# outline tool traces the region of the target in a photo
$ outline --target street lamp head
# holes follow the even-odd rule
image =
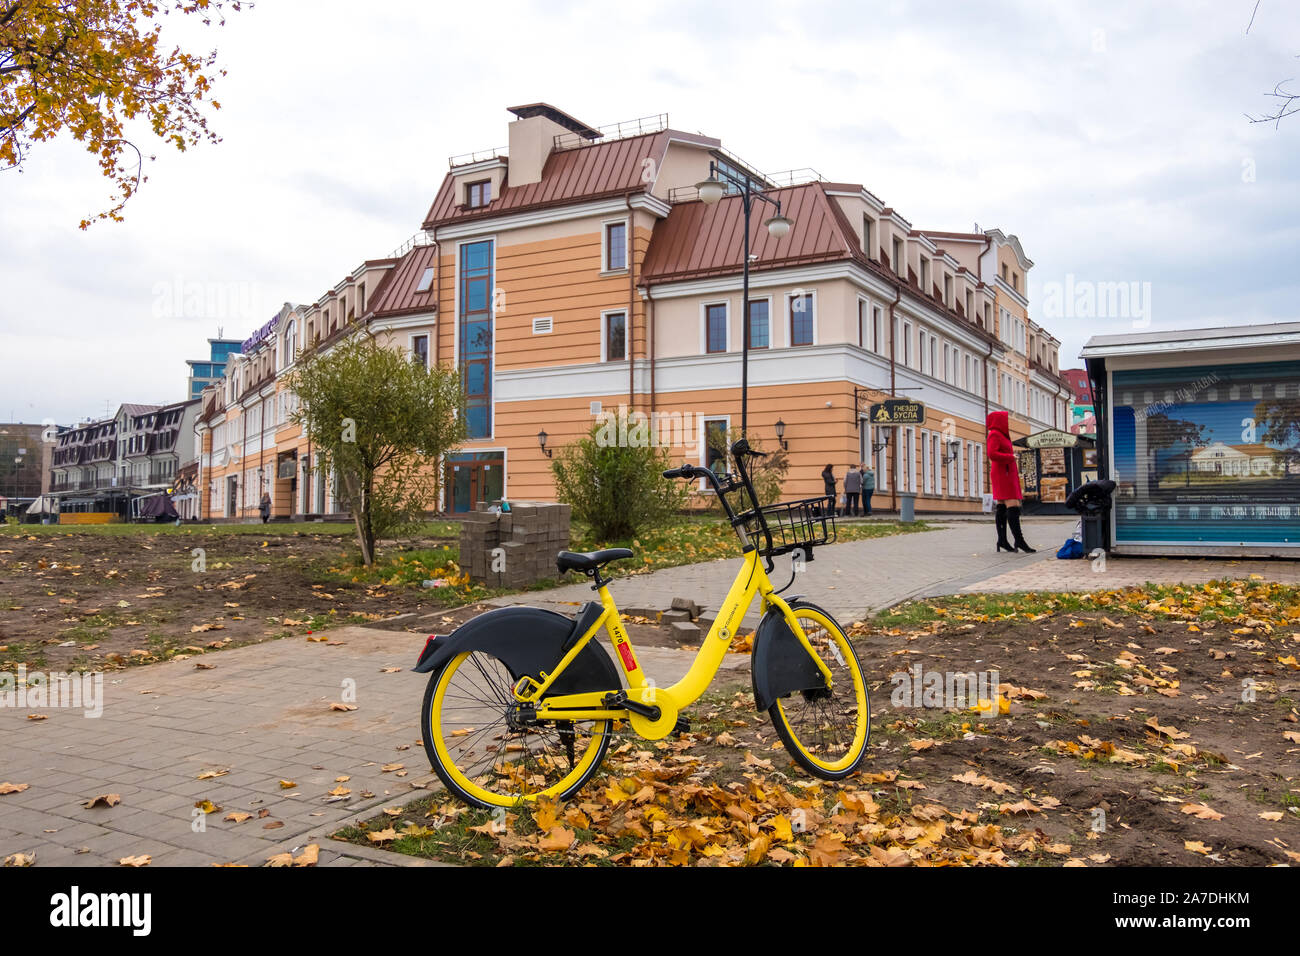
[[[783,439],[787,425],[779,418],[775,424],[775,430],[778,440]]]
[[[712,205],[717,203],[725,193],[725,185],[713,177],[696,184],[699,197],[705,204]]]
[[[790,231],[793,221],[787,217],[779,214],[766,220],[765,225],[770,235],[774,238],[779,239],[785,237]]]

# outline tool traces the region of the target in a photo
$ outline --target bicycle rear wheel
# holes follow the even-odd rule
[[[833,680],[829,690],[800,691],[775,701],[768,710],[775,729],[792,758],[813,776],[830,780],[842,779],[854,771],[865,753],[869,737],[869,697],[861,666],[847,637],[832,616],[815,605],[800,603],[791,606],[793,613],[818,656],[830,669]]]
[[[577,791],[599,768],[611,740],[611,720],[534,722],[518,709],[512,690],[515,680],[503,661],[489,653],[476,650],[455,655],[430,675],[422,710],[422,731],[426,751],[435,772],[453,795],[472,805],[491,808],[513,806],[543,797],[562,799]]]

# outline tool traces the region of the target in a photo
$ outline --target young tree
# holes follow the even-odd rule
[[[322,472],[337,474],[339,497],[352,513],[363,564],[373,564],[376,539],[401,533],[422,518],[441,491],[440,462],[444,454],[458,446],[466,436],[463,393],[456,372],[437,366],[429,370],[411,360],[403,350],[382,346],[368,331],[356,330],[326,353],[304,356],[289,380],[301,403],[291,419],[303,427]]]
[[[685,505],[686,493],[680,482],[664,479],[662,472],[674,466],[667,450],[652,443],[648,423],[640,413],[606,414],[599,419],[585,436],[559,450],[551,464],[559,501],[571,504],[574,517],[590,526],[597,538],[609,542],[630,538],[643,530],[663,526]]]
[[[750,448],[755,452],[766,453],[766,457],[747,459],[746,466],[759,499],[758,504],[762,506],[773,504],[780,500],[784,483],[789,467],[789,456],[785,449],[778,446],[766,452],[761,441],[752,435],[749,439]],[[744,435],[739,429],[728,429],[710,432],[707,440],[713,456],[719,457],[727,463],[727,470],[734,471],[735,467],[730,454],[731,446]],[[750,505],[743,494],[736,503],[746,509]],[[712,506],[721,512],[721,506],[715,502]]]
[[[84,143],[114,186],[111,208],[91,218],[120,220],[124,205],[144,181],[142,151],[128,138],[127,123],[142,119],[156,136],[182,151],[202,140],[219,143],[200,108],[215,78],[225,72],[215,68],[216,53],[196,54],[162,44],[160,16],[194,16],[206,24],[224,24],[223,10],[239,11],[245,0],[0,0],[0,169],[23,167],[30,145],[66,132]],[[221,108],[218,100],[209,100],[214,110]],[[93,220],[81,221],[84,230]]]

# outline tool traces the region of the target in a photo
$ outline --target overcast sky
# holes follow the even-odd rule
[[[1044,295],[1068,281],[1149,283],[1151,330],[1299,318],[1300,115],[1276,128],[1249,124],[1244,114],[1265,112],[1275,83],[1300,74],[1300,8],[1287,0],[1264,0],[1247,36],[1253,0],[1135,4],[1128,2],[562,3],[497,2],[486,6],[391,2],[363,6],[331,0],[262,0],[220,29],[184,29],[203,49],[215,45],[228,72],[214,92],[223,107],[211,121],[225,141],[181,154],[139,136],[142,148],[159,156],[122,222],[77,229],[80,218],[104,208],[109,192],[91,157],[71,141],[36,146],[24,174],[0,173],[0,420],[72,422],[128,402],[171,402],[185,397],[186,359],[205,357],[210,336],[245,337],[287,301],[313,301],[363,260],[388,254],[417,231],[454,153],[506,145],[507,105],[545,100],[595,126],[666,111],[674,128],[706,133],[761,170],[814,167],[831,181],[860,182],[919,227],[949,230],[996,227],[1019,236],[1035,265],[1028,278],[1032,315],[1062,339],[1061,367],[1070,367],[1090,334],[1131,329],[1147,320],[1145,297],[1132,317],[1050,316]],[[202,289],[199,302],[176,294]]]

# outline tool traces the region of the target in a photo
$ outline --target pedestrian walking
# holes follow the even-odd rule
[[[844,480],[845,496],[845,516],[856,516],[860,514],[859,504],[862,487],[862,475],[857,464],[851,464]]]
[[[874,470],[864,462],[861,467],[861,473],[862,489],[861,493],[863,510],[866,516],[871,516],[872,512],[871,505],[871,500],[875,487],[876,480]]]
[[[259,510],[263,524],[268,523],[271,513],[272,505],[272,501],[268,492],[263,492],[259,506]]]

